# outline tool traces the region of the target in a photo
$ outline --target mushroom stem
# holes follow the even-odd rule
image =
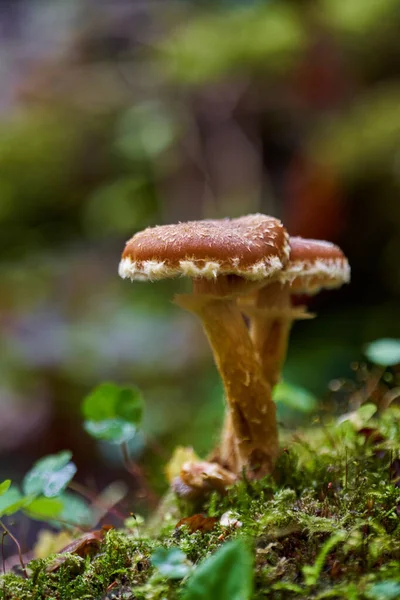
[[[254,307],[247,312],[250,317],[250,333],[256,352],[259,357],[265,378],[273,388],[278,383],[287,351],[289,336],[293,321],[289,287],[278,283],[273,283],[257,291]]]
[[[216,364],[223,381],[228,409],[228,432],[224,437],[220,454],[221,462],[230,468],[234,473],[239,473],[245,468],[250,476],[260,477],[271,472],[278,454],[278,438],[276,418],[276,409],[271,396],[271,387],[263,376],[261,366],[255,354],[252,341],[236,300],[228,297],[218,297],[219,284],[217,280],[208,283],[208,295],[205,292],[203,280],[200,293],[196,293],[196,281],[193,295],[178,296],[176,300],[177,304],[195,313],[201,320],[213,351]]]
[[[266,286],[251,295],[241,299],[241,307],[243,311],[250,319],[250,335],[261,364],[264,376],[272,388],[279,382],[283,365],[286,357],[289,337],[294,320],[313,318],[312,314],[308,313],[305,307],[292,307],[291,290],[288,284],[274,283]]]

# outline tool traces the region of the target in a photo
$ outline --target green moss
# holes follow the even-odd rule
[[[180,515],[176,504],[170,495],[164,502],[157,516],[142,537],[127,531],[109,531],[96,556],[82,558],[70,553],[59,568],[50,574],[46,569],[55,558],[33,561],[29,565],[31,576],[27,580],[11,573],[0,578],[0,597],[6,600],[47,599],[67,600],[88,598],[177,599],[184,581],[163,578],[151,564],[151,555],[156,547],[178,547],[195,566],[230,538],[243,537],[255,556],[255,586],[254,599],[345,598],[352,600],[369,600],[380,597],[381,590],[395,590],[400,581],[400,489],[393,478],[393,462],[400,449],[400,410],[394,407],[375,420],[367,420],[367,411],[352,415],[342,423],[333,422],[286,437],[274,479],[268,478],[257,482],[241,481],[222,498],[214,493],[201,508],[210,516],[219,518],[228,510],[242,523],[241,527],[222,527],[219,523],[208,533],[195,532],[190,534],[186,527],[176,529],[175,525]],[[363,418],[374,432],[372,436],[365,432]]]

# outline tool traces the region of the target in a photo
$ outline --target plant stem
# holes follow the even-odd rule
[[[24,562],[20,545],[18,541],[8,529],[0,519],[0,525],[3,529],[6,535],[7,534],[12,539],[17,547],[18,551],[18,554],[22,570],[26,579],[28,576]]]
[[[122,456],[124,466],[130,474],[138,479],[143,490],[147,498],[153,507],[157,505],[158,501],[156,495],[152,491],[148,485],[142,469],[136,464],[132,461],[130,457],[129,448],[127,442],[122,442],[120,445]]]

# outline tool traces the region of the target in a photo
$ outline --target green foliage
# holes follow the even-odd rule
[[[26,495],[37,495],[42,494],[48,498],[53,498],[59,495],[63,491],[74,476],[77,470],[75,464],[71,461],[72,453],[69,451],[63,451],[57,454],[46,456],[35,463],[33,467],[26,475],[23,481],[23,490]]]
[[[388,338],[377,340],[366,345],[364,351],[366,356],[371,362],[381,366],[388,367],[400,364],[400,340]]]
[[[396,149],[400,131],[400,91],[399,86],[392,85],[380,87],[353,104],[348,110],[335,117],[329,122],[325,123],[323,128],[312,137],[310,151],[314,159],[325,165],[330,165],[342,177],[353,179],[357,178],[367,169],[372,173],[380,172],[388,167],[388,162]]]
[[[188,563],[186,555],[178,548],[174,548],[172,547],[168,549],[160,547],[153,552],[151,559],[152,564],[156,567],[160,574],[170,579],[181,579],[187,576],[192,570],[191,565]]]
[[[7,492],[10,487],[11,483],[11,480],[6,480],[1,483],[0,484],[0,496]]]
[[[135,160],[142,159],[145,155],[152,159],[165,150],[173,142],[175,135],[175,126],[170,115],[166,111],[166,106],[157,101],[151,101],[133,106],[126,111],[121,118],[117,130],[117,138],[115,143],[120,152],[128,158]]]
[[[30,500],[25,498],[21,493],[16,486],[10,486],[8,490],[1,495],[0,500],[0,517],[11,515],[15,513],[19,510],[24,506],[29,503]]]
[[[391,475],[391,465],[400,448],[400,408],[392,407],[379,416],[368,403],[350,414],[346,421],[331,420],[323,426],[299,431],[283,440],[284,449],[277,465],[275,476],[258,481],[242,480],[222,497],[214,494],[202,508],[205,513],[218,519],[215,527],[206,533],[175,527],[178,517],[174,499],[163,505],[161,524],[151,536],[145,524],[138,529],[130,524],[126,531],[110,531],[96,553],[85,558],[72,554],[65,555],[59,568],[49,574],[46,569],[55,558],[31,562],[29,566],[30,578],[25,580],[9,574],[0,579],[10,591],[8,599],[38,597],[82,598],[105,597],[110,586],[115,596],[138,600],[195,600],[203,598],[262,600],[267,597],[273,600],[343,598],[355,600],[395,599],[400,582],[400,530],[398,522],[400,491]],[[65,510],[68,502],[64,491],[58,499],[24,498],[11,485],[0,501],[12,492],[16,501],[63,501]],[[228,511],[234,514],[240,526],[224,526],[217,522]],[[381,436],[378,443],[366,437],[365,427]],[[75,521],[73,500],[66,520]],[[29,514],[32,508],[27,504],[21,509]]]
[[[250,600],[253,586],[253,561],[250,553],[243,541],[237,540],[226,544],[210,557],[198,566],[186,585],[183,595],[184,600],[201,600],[205,598],[217,598],[221,600]]]
[[[285,381],[280,381],[275,387],[273,393],[274,400],[279,406],[280,404],[286,407],[300,412],[309,413],[314,412],[317,406],[317,401],[316,397],[304,388],[289,383]]]
[[[33,519],[48,521],[60,517],[65,509],[63,501],[59,496],[70,482],[76,472],[76,466],[70,461],[72,454],[68,451],[63,451],[57,454],[47,456],[39,460],[25,476],[22,485],[24,494],[15,486],[11,486],[11,481],[7,480],[0,484],[0,517],[12,515],[21,510],[28,516]]]
[[[359,35],[360,34],[369,34],[381,24],[387,24],[388,18],[398,6],[398,0],[323,0],[322,6],[325,16],[329,23],[348,33]]]
[[[327,556],[336,545],[344,540],[346,536],[345,532],[338,532],[331,536],[325,543],[322,547],[315,562],[312,566],[308,565],[303,566],[302,570],[303,572],[305,584],[308,586],[315,586],[318,580],[325,561]]]
[[[179,30],[164,44],[163,51],[165,66],[173,77],[192,84],[196,84],[215,79],[225,73],[241,69],[262,68],[264,73],[267,69],[275,71],[284,70],[297,58],[304,46],[305,34],[299,14],[285,2],[275,2],[264,6],[262,2],[251,7],[229,10],[217,10],[195,16]]]
[[[24,511],[27,515],[33,519],[42,520],[46,521],[58,517],[62,513],[63,507],[63,503],[60,499],[52,497],[51,498],[45,497],[39,497],[34,499],[28,504],[24,507]]]
[[[63,508],[63,504],[59,499],[53,498],[47,498],[43,496],[36,497],[31,495],[24,496],[16,486],[10,486],[8,490],[0,496],[0,517],[13,515],[21,510],[30,518],[47,521],[60,515]]]
[[[97,439],[103,440],[117,444],[127,442],[135,437],[138,427],[141,423],[143,410],[143,401],[140,391],[134,387],[121,387],[112,383],[104,383],[99,386],[86,397],[83,403],[82,408],[85,419],[84,427],[89,434]]]
[[[71,494],[70,492],[63,492],[59,497],[59,499],[62,503],[63,507],[61,512],[58,516],[60,520],[53,523],[54,526],[59,527],[65,527],[65,523],[70,524],[73,526],[89,527],[95,525],[93,512],[92,510],[85,500],[75,494]]]

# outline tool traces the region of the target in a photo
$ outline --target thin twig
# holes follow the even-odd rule
[[[18,541],[8,529],[0,519],[0,525],[3,529],[5,533],[9,535],[16,545],[18,550],[18,554],[23,573],[26,578],[28,578],[28,574],[24,563],[21,549],[20,545]]]

